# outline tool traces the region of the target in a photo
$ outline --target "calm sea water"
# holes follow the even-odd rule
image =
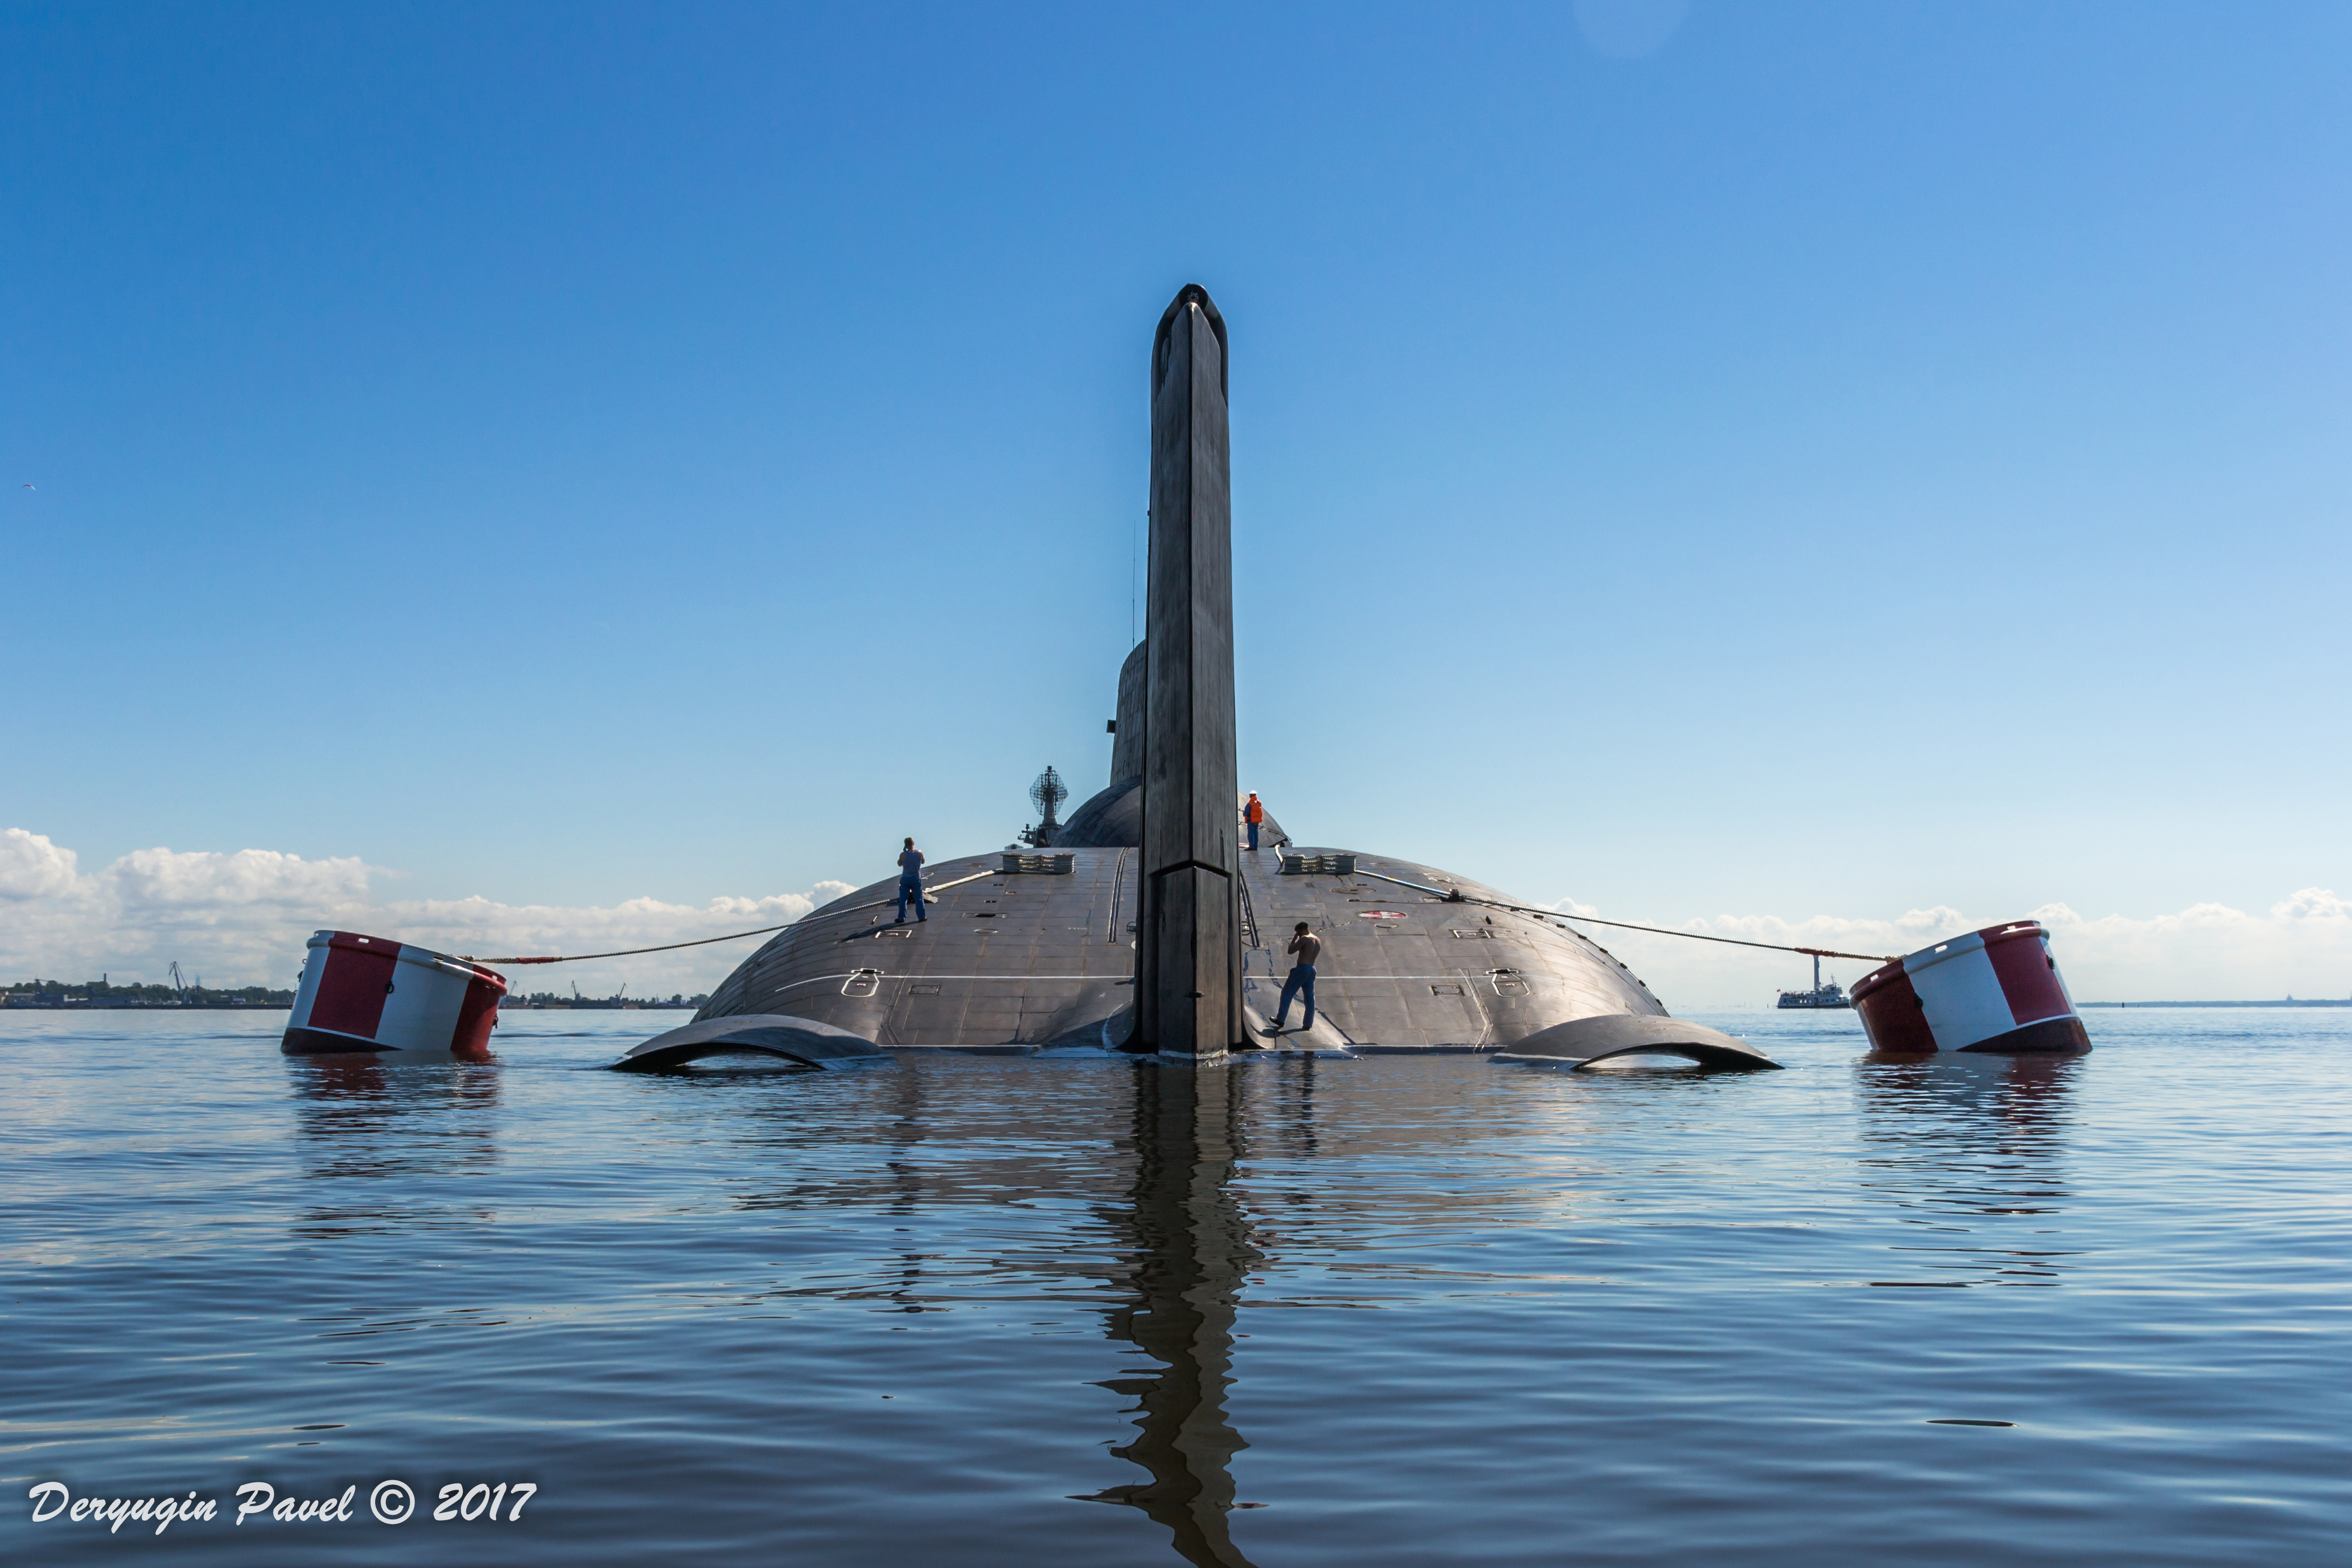
[[[278,1014],[4,1016],[5,1553],[49,1561],[924,1563],[956,1564],[1766,1563],[2339,1563],[2352,1558],[2352,1229],[2346,1012],[2095,1012],[2096,1055],[2072,1062],[1871,1063],[1850,1016],[1718,1016],[1790,1066],[1745,1077],[1654,1067],[1580,1076],[1455,1058],[1267,1061],[1194,1073],[1113,1059],[943,1058],[817,1076],[735,1069],[647,1079],[596,1069],[677,1015],[556,1013],[509,1017],[495,1066],[341,1066],[278,1055]],[[78,1497],[217,1499],[220,1518],[170,1525],[31,1522],[30,1489],[56,1479]],[[351,1523],[229,1521],[246,1481],[305,1500],[357,1489]],[[537,1486],[520,1520],[433,1521],[442,1486]],[[392,1478],[421,1499],[405,1524],[374,1523],[367,1499]]]

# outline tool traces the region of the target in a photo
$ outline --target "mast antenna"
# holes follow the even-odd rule
[[[1029,786],[1029,799],[1040,816],[1037,825],[1024,829],[1020,837],[1022,841],[1038,847],[1050,847],[1055,834],[1062,827],[1057,816],[1058,808],[1068,797],[1069,791],[1051,764]]]

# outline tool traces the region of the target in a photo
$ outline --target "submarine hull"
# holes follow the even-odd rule
[[[1496,891],[1409,859],[1296,846],[1269,816],[1255,851],[1243,849],[1236,762],[1226,326],[1204,289],[1188,284],[1161,317],[1151,356],[1151,458],[1147,633],[1119,670],[1110,783],[1031,856],[1016,851],[931,863],[925,920],[898,922],[892,879],[871,883],[779,933],[719,985],[696,1020],[778,1018],[762,1037],[781,1050],[832,1029],[890,1050],[1127,1049],[1202,1063],[1234,1050],[1504,1052],[1524,1041],[1535,1059],[1588,1061],[1629,1051],[1671,1050],[1727,1062],[1753,1054],[1727,1037],[1693,1029],[1560,1032],[1581,1019],[1664,1020],[1667,1012],[1634,974],[1589,937],[1535,913],[1478,908],[1460,897],[1509,903]],[[1284,949],[1301,922],[1320,935],[1313,1027],[1276,1036],[1269,1027],[1290,964]],[[668,1060],[725,1042],[691,1028],[637,1059]]]
[[[717,988],[697,1020],[782,1013],[831,1025],[890,1049],[947,1048],[1026,1053],[1053,1048],[1118,1047],[1129,1034],[1135,990],[1139,852],[1130,847],[1057,847],[1047,866],[1067,856],[1067,873],[1005,871],[1002,853],[934,864],[935,898],[924,921],[894,922],[895,881],[881,880],[835,901],[771,941]],[[1595,1016],[1666,1017],[1665,1008],[1625,966],[1588,937],[1538,917],[1486,910],[1381,882],[1367,872],[1502,900],[1504,894],[1418,862],[1360,852],[1294,847],[1293,854],[1353,861],[1357,873],[1282,874],[1277,854],[1241,852],[1243,1011],[1255,1021],[1271,1017],[1289,963],[1282,949],[1301,920],[1325,939],[1317,986],[1318,1019],[1355,1052],[1498,1052],[1562,1023]]]

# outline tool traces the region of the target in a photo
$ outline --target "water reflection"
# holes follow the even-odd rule
[[[1194,1564],[1249,1568],[1230,1537],[1229,1514],[1235,1505],[1231,1459],[1246,1444],[1226,1417],[1238,1299],[1245,1275],[1262,1258],[1231,1188],[1241,1145],[1241,1072],[1231,1066],[1169,1067],[1145,1063],[1137,1069],[1133,1128],[1136,1175],[1127,1205],[1114,1216],[1130,1246],[1132,1302],[1111,1310],[1107,1326],[1110,1337],[1130,1342],[1160,1365],[1151,1375],[1108,1381],[1102,1385],[1134,1397],[1138,1437],[1112,1452],[1148,1471],[1149,1479],[1093,1493],[1091,1500],[1134,1506],[1170,1530],[1176,1551]]]
[[[1106,1335],[1141,1352],[1150,1364],[1099,1385],[1133,1399],[1134,1439],[1111,1449],[1147,1479],[1080,1497],[1135,1508],[1166,1529],[1179,1555],[1206,1568],[1252,1568],[1230,1537],[1228,1515],[1236,1506],[1231,1459],[1245,1444],[1227,1417],[1239,1292],[1264,1256],[1234,1192],[1250,1079],[1282,1070],[1276,1064],[1183,1068],[1141,1062],[1105,1068],[971,1062],[934,1064],[838,1089],[843,1105],[829,1112],[804,1097],[764,1099],[749,1112],[761,1127],[744,1141],[791,1161],[791,1173],[767,1172],[731,1201],[739,1209],[866,1213],[886,1225],[894,1245],[872,1255],[853,1282],[780,1282],[772,1292],[870,1301],[885,1311],[940,1311],[969,1301],[1081,1300],[1103,1313]],[[1294,1154],[1316,1151],[1312,1087],[1285,1077],[1269,1137]],[[1091,1236],[1046,1221],[1079,1195],[1101,1228]],[[1116,1155],[1095,1138],[1074,1133],[1122,1128]],[[1042,1227],[1013,1220],[1013,1214],[1040,1215]]]
[[[305,1182],[330,1184],[360,1180],[372,1185],[306,1206],[296,1220],[295,1235],[316,1237],[335,1237],[415,1223],[477,1222],[493,1217],[487,1210],[459,1209],[421,1194],[433,1180],[498,1164],[499,1071],[494,1062],[452,1060],[390,1065],[374,1057],[356,1054],[288,1058],[298,1152]],[[394,1189],[373,1185],[387,1177],[409,1184]]]
[[[1857,1076],[1858,1122],[1864,1149],[1857,1164],[1864,1191],[1906,1212],[1902,1218],[1927,1234],[1896,1250],[1913,1255],[1921,1277],[1873,1281],[1880,1286],[1956,1285],[2055,1286],[2063,1278],[2071,1249],[2031,1243],[2029,1237],[2054,1236],[2069,1195],[2065,1160],[2073,1117],[2073,1087],[2084,1067],[2079,1058],[1971,1056],[1904,1058],[1866,1056]],[[2025,1220],[2023,1236],[2011,1221]]]

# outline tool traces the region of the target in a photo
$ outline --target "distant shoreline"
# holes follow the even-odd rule
[[[118,1010],[199,1011],[229,1010],[290,1010],[291,1001],[168,1002],[92,1000],[37,1001],[10,999],[0,1002],[0,1011]],[[592,1000],[548,1002],[508,1000],[501,1003],[501,1010],[695,1010],[700,1002],[614,1002],[608,1000]]]
[[[2352,1007],[2352,999],[2290,999],[2280,1000],[2214,1001],[2147,1001],[2136,1003],[2101,1002],[2077,1002],[2077,1008],[2252,1008]]]
[[[221,1010],[289,1010],[291,1001],[220,1001],[189,1002],[128,1000],[19,1000],[12,997],[0,1002],[0,1011],[112,1010],[207,1011]]]

